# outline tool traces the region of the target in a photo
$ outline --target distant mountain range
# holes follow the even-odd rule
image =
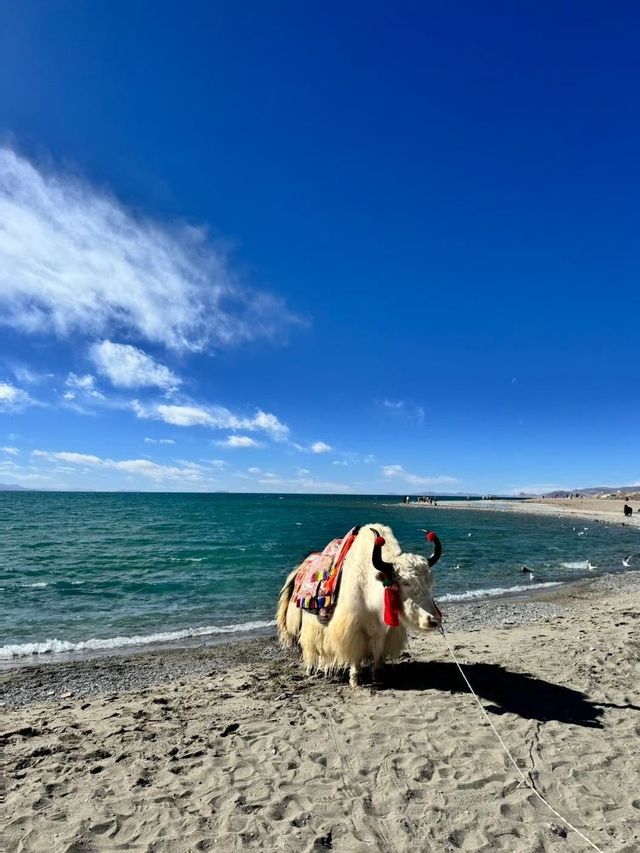
[[[21,491],[26,490],[25,488],[20,486],[16,484],[0,484],[0,491]]]
[[[570,490],[558,490],[544,494],[543,497],[554,498],[563,498],[576,494],[590,497],[601,496],[617,496],[624,497],[628,495],[636,494],[640,488],[637,484],[634,486],[619,486],[615,487],[605,486],[593,487]]]

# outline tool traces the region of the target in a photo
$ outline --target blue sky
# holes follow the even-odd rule
[[[8,0],[0,6],[0,482],[51,488],[345,492],[517,491],[640,482],[640,283],[638,276],[640,13],[633,3],[320,3],[36,2]]]

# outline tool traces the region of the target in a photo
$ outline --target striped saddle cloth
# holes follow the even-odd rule
[[[316,611],[332,609],[337,602],[338,584],[341,569],[345,558],[357,534],[357,529],[353,528],[344,538],[331,540],[322,552],[315,552],[307,556],[300,566],[294,582],[293,597],[297,607],[310,611]]]

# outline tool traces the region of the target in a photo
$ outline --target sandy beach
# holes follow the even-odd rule
[[[578,519],[586,519],[597,522],[640,528],[640,501],[631,500],[630,504],[634,511],[632,516],[625,517],[623,511],[624,501],[615,499],[601,499],[537,498],[533,500],[512,501],[490,500],[479,500],[475,501],[459,500],[441,502],[435,506],[413,502],[407,505],[407,508],[446,510],[454,510],[461,509],[473,511],[511,512]]]
[[[412,639],[408,654],[389,671],[385,686],[350,689],[341,678],[307,677],[296,657],[280,650],[271,636],[236,645],[167,651],[78,662],[23,667],[3,673],[2,743],[5,796],[2,824],[5,849],[12,851],[176,851],[266,849],[289,851],[577,851],[591,848],[547,809],[520,780],[453,664],[443,638],[437,634]],[[462,603],[447,607],[448,637],[484,706],[521,769],[553,806],[604,851],[640,850],[640,797],[638,793],[640,716],[640,573],[626,573],[540,593],[531,599]]]

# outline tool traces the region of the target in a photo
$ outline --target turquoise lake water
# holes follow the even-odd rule
[[[434,528],[443,540],[444,555],[436,568],[435,597],[440,602],[490,595],[622,570],[622,559],[640,548],[638,531],[584,521],[569,521],[510,513],[403,508],[397,497],[203,494],[60,493],[0,492],[0,661],[16,660],[45,652],[94,651],[138,646],[192,637],[213,638],[266,628],[273,619],[276,597],[286,574],[310,549],[322,549],[330,539],[343,535],[353,525],[371,522],[389,523],[405,551],[426,552],[422,528]],[[519,569],[524,563],[536,573],[530,583]]]

